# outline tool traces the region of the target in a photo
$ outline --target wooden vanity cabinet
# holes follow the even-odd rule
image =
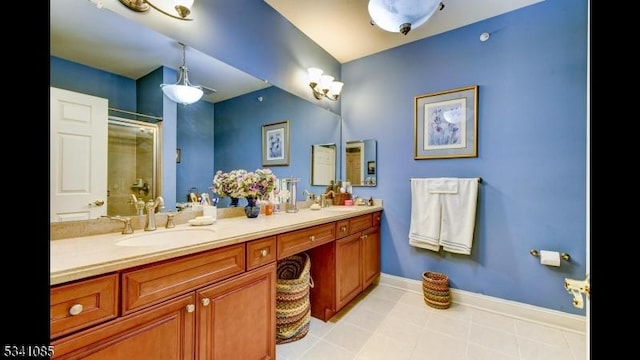
[[[55,350],[52,359],[102,359],[106,360],[129,359],[194,359],[195,303],[195,295],[193,292],[167,301],[130,315],[91,328],[51,342]]]
[[[109,360],[120,359],[213,359],[275,359],[275,300],[276,278],[275,243],[267,239],[258,239],[251,243],[260,250],[271,248],[263,258],[271,258],[261,266],[255,266],[249,271],[245,271],[245,243],[238,244],[122,271],[120,275],[122,316],[103,324],[86,329],[52,341],[55,348],[54,359],[77,359],[84,358]]]
[[[197,291],[197,359],[204,360],[230,360],[245,359],[250,360],[275,359],[276,319],[275,315],[276,299],[276,263],[274,262],[257,269],[202,289]]]
[[[311,257],[311,275],[315,283],[310,295],[312,316],[322,320],[327,321],[361,293],[379,277],[380,271],[380,232],[379,228],[381,213],[378,212],[336,222],[336,241],[308,250]]]

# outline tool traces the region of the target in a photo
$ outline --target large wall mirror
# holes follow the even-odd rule
[[[59,0],[51,10],[50,22],[51,38],[50,55],[66,60],[116,74],[108,69],[111,56],[118,57],[118,51],[112,50],[110,55],[102,53],[107,43],[126,41],[131,42],[123,46],[123,51],[140,50],[143,54],[129,64],[134,68],[144,67],[155,61],[155,67],[144,68],[148,73],[160,66],[157,59],[162,51],[150,46],[160,37],[164,43],[175,43],[172,39],[105,9],[97,9],[90,1]],[[340,117],[316,104],[298,97],[296,102],[291,101],[287,106],[280,106],[271,100],[286,95],[276,95],[274,91],[286,92],[225,64],[230,69],[263,85],[257,89],[276,88],[258,104],[272,109],[293,110],[301,116],[290,117],[288,113],[273,120],[267,116],[261,123],[289,118],[292,128],[291,154],[305,154],[304,157],[292,156],[291,166],[272,168],[279,177],[295,176],[303,178],[299,187],[301,191],[317,185],[312,180],[308,153],[312,144],[341,144],[340,131]],[[184,158],[190,155],[183,150],[183,162],[173,170],[166,170],[170,166],[158,166],[159,172],[154,187],[143,175],[131,174],[125,179],[112,181],[121,184],[123,189],[135,195],[140,194],[145,199],[151,196],[164,196],[165,203],[174,204],[185,201],[185,194],[192,184],[181,186],[177,180],[175,192],[165,188],[172,176],[179,180],[193,177],[184,173]],[[226,153],[238,153],[235,149],[217,148],[225,145],[216,138],[215,145],[215,169],[230,170],[234,168],[245,168],[251,170],[261,167],[259,151],[251,162],[241,156],[225,156]],[[189,76],[192,83],[202,78],[195,67],[203,54],[216,62],[221,62],[192,48],[187,50],[187,61],[189,65]],[[117,92],[117,101],[136,101],[136,95],[127,91],[114,90],[118,83],[97,83],[78,88],[109,88],[111,92]],[[109,211],[109,215],[128,215],[137,210],[123,191],[122,197],[125,202],[126,214],[121,210]],[[211,171],[200,184],[193,184],[205,192],[208,188],[215,171]],[[244,119],[261,119],[256,107],[251,109],[250,114],[235,115]],[[319,179],[338,178],[340,165],[336,164],[333,175],[316,173]],[[176,137],[175,131],[163,131],[159,143],[170,144],[165,137]],[[225,96],[225,88],[216,84],[216,91],[212,96]],[[53,80],[56,76],[52,66],[51,85],[75,91],[85,92],[55,84]],[[62,38],[56,27],[64,27],[66,32],[72,29],[72,34]],[[181,52],[175,48],[176,65],[181,62]],[[173,156],[163,149],[166,165],[168,160],[173,160]],[[215,103],[216,108],[220,107],[216,101],[226,101],[234,98],[228,97],[222,100],[205,100]],[[335,154],[338,163],[341,158],[339,147]],[[64,80],[79,82],[82,77]],[[215,123],[224,122],[216,114]],[[222,161],[217,158],[219,152],[226,160]],[[241,108],[247,108],[246,103],[239,102]],[[149,191],[147,196],[144,183],[147,182]],[[176,211],[171,206],[162,211]],[[161,184],[164,189],[155,193]],[[201,134],[194,134],[194,139],[198,139]],[[251,126],[259,130],[260,124]],[[130,33],[135,33],[137,37],[131,37]],[[128,74],[118,74],[131,78]],[[81,41],[80,37],[90,38]]]
[[[377,147],[376,140],[372,139],[366,139],[364,140],[353,140],[345,142],[344,162],[345,163],[343,180],[350,182],[352,186],[377,186]]]

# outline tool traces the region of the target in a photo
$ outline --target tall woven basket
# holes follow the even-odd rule
[[[448,275],[436,272],[431,272],[427,271],[422,274],[423,284],[424,301],[428,306],[439,309],[445,309],[449,308],[451,300]]]
[[[293,255],[278,261],[277,268],[276,297],[276,344],[282,344],[298,340],[304,337],[308,333],[311,317],[310,300],[309,296],[312,285],[312,280],[310,274],[311,262],[309,256],[305,253]]]

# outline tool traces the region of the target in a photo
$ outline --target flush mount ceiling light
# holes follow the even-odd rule
[[[119,0],[122,4],[126,6],[130,9],[139,12],[146,12],[151,7],[164,14],[171,17],[181,20],[185,20],[189,21],[194,20],[186,17],[190,14],[194,0],[174,0],[174,7],[179,16],[174,15],[163,10],[159,7],[155,5],[148,0]]]
[[[319,100],[324,97],[335,102],[339,97],[344,84],[338,81],[334,81],[334,77],[329,75],[324,75],[322,70],[318,68],[308,68],[309,85],[313,92],[314,97]]]
[[[384,30],[391,32],[399,32],[405,35],[413,28],[417,28],[423,24],[434,14],[436,10],[443,10],[444,4],[439,0],[370,0],[368,6],[368,11],[371,17],[372,24],[377,26]]]
[[[194,103],[200,100],[204,93],[201,87],[193,85],[189,82],[188,75],[188,69],[186,65],[185,44],[179,43],[182,47],[183,57],[183,63],[179,68],[179,76],[176,84],[161,84],[160,86],[164,94],[173,101],[186,106],[186,105]]]

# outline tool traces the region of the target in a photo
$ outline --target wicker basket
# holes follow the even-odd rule
[[[311,263],[309,256],[305,253],[288,257],[278,261],[277,268],[276,299],[276,344],[286,343],[298,340],[304,337],[308,332],[311,318],[309,294],[312,283],[310,272]]]
[[[451,300],[448,275],[440,273],[427,271],[422,274],[424,299],[426,304],[434,308],[441,309],[445,309],[449,308]]]
[[[335,193],[333,196],[333,205],[344,205],[345,201],[351,199],[351,194],[347,193]]]

